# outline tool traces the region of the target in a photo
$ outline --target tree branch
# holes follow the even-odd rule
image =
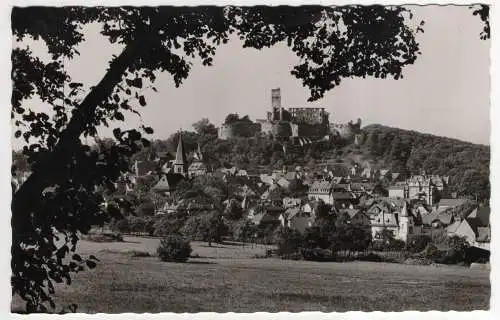
[[[53,151],[33,166],[33,171],[31,175],[14,195],[11,203],[13,235],[22,237],[23,231],[29,224],[30,214],[37,205],[44,189],[56,183],[64,176],[59,177],[61,171],[72,157],[75,144],[79,141],[80,137],[87,126],[94,118],[96,108],[104,102],[111,94],[114,88],[122,79],[123,74],[134,61],[140,57],[141,52],[144,52],[147,41],[142,37],[137,37],[137,39],[128,44],[119,56],[111,62],[108,71],[101,80],[84,99],[80,105],[75,111],[65,130],[62,132],[59,140]]]

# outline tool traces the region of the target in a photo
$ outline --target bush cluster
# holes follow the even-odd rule
[[[161,239],[159,247],[157,249],[157,255],[161,261],[170,262],[186,262],[191,255],[192,249],[189,242],[180,235],[170,235],[162,239]]]

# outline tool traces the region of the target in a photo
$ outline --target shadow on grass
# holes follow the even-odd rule
[[[227,244],[221,244],[209,246],[208,244],[200,244],[199,247],[212,248],[230,249],[236,249],[232,247],[229,247],[223,246]]]
[[[251,243],[245,243],[245,244],[237,242],[225,241],[220,244],[222,245],[228,246],[245,247],[249,247],[253,244]]]
[[[189,264],[216,264],[218,263],[207,261],[189,261],[188,259],[188,261],[184,263]]]

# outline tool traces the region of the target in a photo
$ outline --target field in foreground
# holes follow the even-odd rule
[[[451,310],[463,311],[488,309],[490,292],[489,271],[459,267],[437,267],[365,262],[326,263],[272,259],[251,259],[253,255],[266,252],[264,247],[226,245],[209,248],[203,243],[193,243],[193,254],[201,257],[192,259],[187,264],[165,263],[154,257],[133,257],[130,251],[134,250],[154,252],[158,239],[128,238],[126,243],[99,243],[81,242],[80,253],[93,253],[101,260],[96,269],[77,274],[71,286],[58,287],[56,302],[59,306],[75,303],[79,306],[77,312],[96,313],[150,312],[253,312],[262,311],[273,312],[284,311],[297,312],[304,311],[343,312],[353,310],[369,311],[440,310],[444,311]],[[13,302],[13,312],[21,305],[16,298]]]

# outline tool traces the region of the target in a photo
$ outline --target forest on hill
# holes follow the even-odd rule
[[[364,136],[358,150],[365,159],[370,159],[375,162],[380,162],[393,171],[409,174],[416,174],[423,170],[427,173],[449,176],[452,189],[460,194],[473,196],[479,199],[489,199],[490,187],[489,179],[490,171],[490,146],[475,144],[454,139],[379,125],[370,125],[363,128]]]

